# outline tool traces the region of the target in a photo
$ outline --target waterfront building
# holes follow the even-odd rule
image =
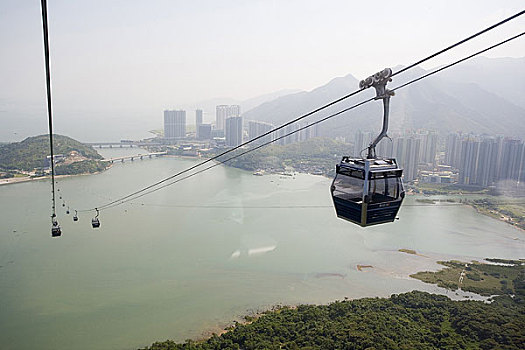
[[[197,127],[197,139],[202,140],[210,140],[212,137],[212,128],[211,124],[199,124]]]
[[[272,130],[274,127],[272,124],[258,121],[257,121],[252,120],[248,121],[248,136],[249,140],[251,140],[255,138]],[[271,141],[272,139],[272,135],[270,134],[254,142],[257,144],[265,143]]]
[[[217,106],[216,107],[216,129],[219,130],[225,130],[226,125],[225,124],[226,119],[232,117],[239,117],[240,115],[241,110],[239,105],[219,105]]]
[[[195,121],[196,126],[203,124],[203,111],[200,109],[196,109],[195,113],[196,123]]]
[[[311,126],[310,126],[300,131],[299,132],[299,136],[298,136],[300,141],[304,141],[309,139],[312,138],[319,137],[320,132],[319,131],[319,125],[321,124],[316,124]],[[305,124],[309,125],[309,123]]]
[[[203,111],[199,109],[196,109],[195,112],[195,126],[196,138],[199,139],[199,127],[202,123],[203,125]]]
[[[356,132],[354,139],[354,152],[356,157],[366,156],[367,148],[374,138],[374,134],[373,133],[368,131],[364,132],[360,130]]]
[[[421,162],[426,163],[435,164],[436,162],[437,147],[438,141],[438,134],[434,131],[429,131],[418,134],[421,139],[420,158]]]
[[[182,110],[164,110],[164,136],[166,139],[183,138],[186,136],[186,111]]]
[[[279,130],[274,133],[274,139],[281,138],[275,142],[281,145],[285,145],[297,142],[302,142],[314,137],[317,137],[319,133],[318,125],[315,125],[305,128],[308,124],[302,123],[295,123],[289,125],[284,128]],[[303,128],[302,130],[299,129]]]
[[[403,176],[405,181],[412,181],[416,179],[418,175],[418,167],[420,163],[420,157],[421,139],[416,136],[412,136],[405,139],[406,143],[406,147],[403,148],[405,153],[403,157],[403,163],[400,163],[404,169]]]
[[[499,154],[501,153],[500,148],[501,144],[498,138],[487,137],[482,140],[480,144],[479,153],[479,157],[478,161],[477,168],[476,184],[485,187],[492,185],[497,179]]]
[[[212,139],[217,138],[223,138],[225,137],[225,133],[224,130],[219,130],[212,128],[211,135],[211,137]]]
[[[376,147],[376,152],[378,156],[383,157],[390,158],[394,156],[393,151],[394,145],[394,143],[393,139],[385,138],[383,138],[378,144]]]
[[[458,183],[468,185],[475,185],[485,187],[493,185],[500,181],[509,181],[518,183],[525,180],[524,168],[525,146],[521,140],[500,137],[450,134],[447,138],[445,154],[445,161],[455,168],[459,171]]]
[[[504,139],[502,143],[501,163],[498,180],[510,180],[517,183],[525,181],[525,146],[522,141],[515,139]]]
[[[56,164],[56,163],[64,160],[65,158],[66,160],[66,156],[62,154],[57,154],[53,155],[53,163]],[[44,158],[44,168],[47,169],[51,168],[51,156],[46,156],[46,158]]]
[[[445,149],[445,164],[449,165],[457,169],[459,167],[461,152],[461,135],[457,133],[452,133],[447,136],[446,140]]]
[[[238,116],[239,117],[231,117],[226,119],[225,124],[225,129],[226,145],[232,147],[239,146],[242,142],[243,128],[243,124],[242,117]]]
[[[458,181],[460,184],[471,185],[477,185],[478,167],[480,148],[481,143],[477,138],[469,137],[461,141],[461,154],[459,168],[459,177]]]

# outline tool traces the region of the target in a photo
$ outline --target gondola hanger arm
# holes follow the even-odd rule
[[[367,159],[377,159],[375,149],[376,145],[387,135],[389,116],[389,105],[390,97],[394,95],[394,92],[387,89],[386,87],[387,83],[391,81],[392,71],[390,68],[386,68],[365,79],[360,81],[359,86],[361,90],[373,87],[375,88],[376,94],[375,100],[382,100],[384,112],[383,115],[383,125],[380,134],[372,141],[368,147]]]

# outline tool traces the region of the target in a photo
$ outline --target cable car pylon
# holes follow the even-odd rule
[[[391,80],[392,73],[391,68],[387,68],[363,80],[359,84],[360,89],[375,88],[376,92],[375,100],[383,100],[383,125],[380,134],[369,144],[366,158],[344,156],[341,161],[336,167],[336,174],[331,187],[331,192],[337,216],[341,218],[364,227],[377,224],[393,222],[396,218],[405,194],[401,178],[402,170],[398,165],[395,158],[381,158],[377,157],[375,148],[380,141],[387,136],[389,117],[389,111],[390,97],[395,94],[386,88],[387,83]]]

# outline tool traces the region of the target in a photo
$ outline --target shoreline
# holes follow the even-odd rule
[[[389,299],[396,295],[420,292],[436,295],[444,296],[451,302],[463,303],[465,301],[473,301],[485,304],[491,304],[491,297],[498,296],[505,294],[493,294],[487,295],[474,291],[464,290],[460,285],[458,289],[452,289],[441,286],[436,282],[430,282],[412,276],[421,273],[427,273],[438,274],[447,269],[447,264],[440,264],[440,260],[437,256],[431,257],[416,253],[407,253],[400,248],[397,252],[403,254],[430,259],[436,263],[437,267],[433,269],[422,270],[408,275],[408,278],[420,281],[421,283],[431,285],[447,291],[454,292],[456,297],[450,295],[434,291],[429,291],[417,288],[410,291],[395,293],[385,296],[366,296],[354,298],[345,297],[333,299],[323,302],[311,304],[308,303],[286,304],[277,303],[260,307],[255,310],[249,309],[244,313],[238,314],[227,321],[219,321],[214,325],[206,327],[200,330],[198,335],[191,339],[193,341],[197,343],[203,343],[215,336],[219,337],[229,332],[233,331],[239,326],[243,326],[251,324],[267,314],[278,313],[284,310],[295,309],[302,305],[319,306],[326,306],[337,302],[373,299]],[[368,265],[357,265],[358,271],[364,271],[359,268],[369,268],[373,270],[374,266]],[[473,260],[466,259],[472,264],[490,265],[490,263],[485,262],[478,263]],[[182,341],[168,340],[177,343],[182,343]],[[454,260],[444,260],[447,262],[454,262]],[[473,296],[480,297],[474,299]],[[146,347],[141,349],[151,349]],[[450,256],[445,259],[453,258]]]
[[[5,179],[0,179],[0,186],[14,184],[37,181],[46,180],[51,179],[51,175],[44,175],[46,176],[34,177],[29,176],[25,177],[17,177]],[[113,166],[111,163],[105,170],[97,172],[91,173],[72,174],[64,175],[55,175],[55,179],[59,179],[63,178],[72,177],[92,175],[96,175],[101,173],[107,170]]]
[[[490,217],[499,221],[507,224],[516,228],[523,233],[525,232],[525,228],[516,225],[504,218],[502,218],[502,214],[498,212],[498,215],[494,215],[479,208],[476,205],[468,203],[460,203],[462,204],[474,208],[478,214]],[[45,180],[50,178],[50,175],[39,177],[17,177],[5,179],[0,179],[0,186],[35,181]],[[165,154],[166,157],[182,159],[200,160],[205,161],[211,159],[211,157],[194,156],[184,155],[175,155]],[[102,172],[96,172],[94,173],[86,173],[70,175],[56,175],[55,178],[62,178],[74,176],[96,175]],[[322,176],[330,179],[326,174],[314,174],[297,170],[297,173],[315,176]],[[253,172],[249,170],[233,166],[214,160],[214,163],[220,163],[226,166],[248,172]],[[281,174],[278,172],[267,171],[261,176]],[[115,164],[110,163],[104,171],[105,171],[112,167]],[[440,196],[454,196],[454,194],[444,194]],[[478,194],[472,193],[470,195],[476,195]]]
[[[487,210],[482,210],[484,209],[480,208],[474,204],[466,203],[462,203],[465,205],[470,207],[474,209],[478,214],[486,216],[507,224],[517,229],[522,233],[525,233],[525,228],[523,228],[509,221],[503,214],[496,210],[497,216],[491,213]]]

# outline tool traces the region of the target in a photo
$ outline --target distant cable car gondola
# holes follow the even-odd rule
[[[99,228],[100,226],[100,222],[98,218],[99,214],[99,212],[97,208],[95,208],[96,212],[97,212],[96,216],[92,219],[92,227],[95,228]]]
[[[76,221],[74,222],[78,221],[78,219],[77,210],[75,210],[75,215],[73,217],[73,221]]]
[[[382,138],[386,136],[388,127],[389,101],[393,93],[386,89],[387,82],[391,80],[392,71],[388,68],[360,82],[360,88],[364,89],[373,86],[376,90],[376,99],[382,99],[384,107],[383,127],[381,132],[375,140],[370,143],[366,160],[362,158],[343,157],[340,164],[336,165],[336,174],[331,187],[331,192],[337,216],[364,227],[394,221],[399,210],[404,197],[404,188],[401,180],[402,170],[393,158],[383,159],[376,156],[375,147]]]
[[[68,205],[66,212],[67,216],[68,215],[70,214],[70,210]]]
[[[51,234],[52,232],[52,237],[57,237],[61,236],[61,229],[58,223],[58,222],[54,216],[52,218],[52,227]]]

